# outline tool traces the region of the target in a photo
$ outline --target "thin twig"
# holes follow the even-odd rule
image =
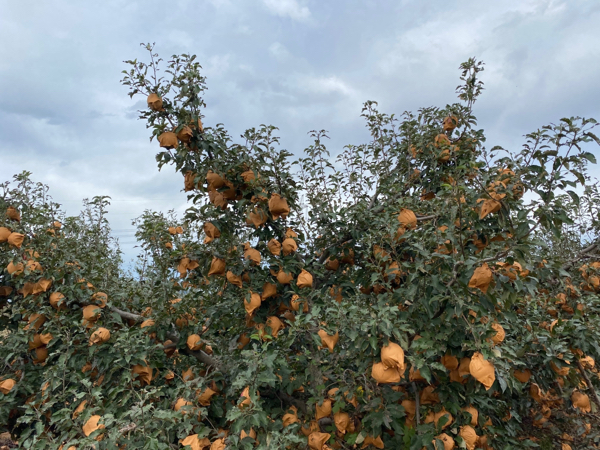
[[[420,421],[419,412],[420,406],[420,402],[419,393],[415,382],[412,382],[411,384],[415,394],[415,421],[417,428],[419,425]]]

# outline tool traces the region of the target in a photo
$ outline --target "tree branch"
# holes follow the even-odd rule
[[[319,419],[318,423],[320,428],[321,433],[322,432],[326,432],[325,429],[325,427],[330,426],[333,424],[333,420],[332,419],[328,417],[324,417],[324,418]]]
[[[124,435],[130,432],[135,430],[137,428],[137,424],[132,422],[119,429],[119,433],[122,435]]]
[[[457,270],[459,266],[464,265],[464,261],[459,260],[454,264],[453,271],[453,275],[450,281],[445,285],[449,288],[457,281],[458,275],[458,270]],[[497,253],[493,256],[479,260],[478,263],[481,264],[494,261],[504,257],[508,255],[508,251],[504,250],[506,251],[501,251]]]
[[[214,358],[203,351],[193,351],[187,348],[180,349],[180,353],[196,358],[199,361],[209,366],[219,369],[221,368],[221,363]],[[110,310],[116,313],[123,318],[127,320],[133,320],[136,322],[141,322],[144,320],[144,316],[121,310],[113,306],[109,306]],[[179,340],[178,336],[174,334],[169,334],[168,336],[170,340],[172,340],[175,345],[171,345],[175,347]],[[168,346],[164,348],[169,348],[172,346]]]
[[[119,309],[113,306],[109,306],[110,310],[116,313],[123,318],[127,320],[133,320],[136,322],[140,322],[144,321],[144,317],[140,315],[125,311]]]
[[[276,396],[285,403],[289,405],[294,406],[304,414],[306,415],[308,413],[308,409],[306,404],[303,400],[295,398],[291,395],[287,394],[284,390],[279,390],[275,391],[271,389],[266,390],[261,390],[261,394],[265,396],[274,395]]]
[[[600,399],[594,387],[586,373],[584,368],[579,359],[576,360],[576,361],[579,371],[581,374],[592,395],[592,397],[594,401],[598,407],[600,412]]]
[[[186,347],[187,348],[179,349],[180,353],[196,358],[200,362],[213,367],[219,370],[222,368],[222,364],[217,360],[203,351],[201,350],[193,351]],[[168,333],[167,337],[176,344],[179,342],[179,336],[173,333]]]
[[[378,186],[375,191],[368,206],[367,210],[371,210],[374,207],[377,200],[377,198],[379,194],[379,186]]]
[[[352,240],[352,235],[349,233],[345,233],[343,237],[324,249],[322,254],[318,261],[319,264],[323,264],[330,255],[329,249],[336,246],[346,243],[348,241]],[[382,211],[386,206],[382,204],[377,205],[377,200],[379,192],[377,188],[367,208],[367,211],[372,213],[377,214]],[[422,216],[417,218],[418,221],[428,220],[438,217],[435,215],[430,215],[428,216]],[[402,197],[406,192],[409,188],[405,188],[396,198]]]
[[[183,348],[185,349],[180,349],[180,353],[196,358],[199,361],[209,366],[211,366],[217,369],[221,369],[221,364],[215,359],[206,353],[201,350],[197,351],[192,351],[187,348]]]
[[[415,396],[415,422],[417,427],[419,426],[420,420],[419,414],[420,404],[419,392],[418,390],[415,382],[411,383]]]
[[[600,243],[600,242],[597,242],[590,245],[579,252],[575,258],[574,258],[570,261],[564,264],[562,267],[563,270],[567,270],[571,268],[575,263],[579,261],[581,257],[591,252],[599,247]]]
[[[495,255],[478,261],[480,264],[494,261],[504,257],[508,255],[508,251],[506,249],[505,251],[501,251],[499,252]]]

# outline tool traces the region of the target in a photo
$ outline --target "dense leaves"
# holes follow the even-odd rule
[[[488,150],[472,110],[482,90],[481,63],[471,59],[460,67],[459,103],[396,116],[380,113],[375,102],[366,102],[362,112],[372,139],[366,144],[348,146],[332,160],[325,144],[327,131],[311,131],[313,142],[298,161],[280,146],[275,127],[263,125],[246,131],[236,143],[221,125],[205,129],[202,123],[204,81],[194,55],[173,56],[160,76],[160,60],[149,45],[150,63],[131,61],[122,81],[133,95],[146,95],[148,108],[140,112],[160,150],[156,157],[159,166],[174,165],[191,204],[183,220],[150,210],[135,221],[141,254],[133,274],[124,272],[106,221],[107,198],[95,198],[78,218],[65,218],[44,188],[24,174],[5,184],[0,206],[1,327],[0,422],[24,448],[183,448],[373,448],[436,449],[595,448],[599,445],[600,382],[595,362],[600,356],[600,245],[597,186],[588,173],[596,123],[593,119],[565,118],[528,135],[521,151]]]

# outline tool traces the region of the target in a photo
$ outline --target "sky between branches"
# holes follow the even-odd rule
[[[0,0],[0,174],[1,182],[24,170],[32,171],[34,179],[51,185],[51,195],[71,214],[77,214],[82,198],[105,194],[113,197],[109,218],[128,259],[136,256],[131,220],[147,209],[185,211],[186,203],[182,177],[169,167],[158,173],[154,158],[159,144],[150,142],[144,124],[136,120],[136,110],[146,106],[142,96],[130,100],[120,83],[123,60],[147,57],[139,42],[156,42],[156,51],[165,59],[176,53],[196,53],[207,78],[205,126],[223,123],[235,138],[245,129],[265,123],[279,126],[282,146],[298,155],[310,142],[308,130],[329,129],[328,147],[334,155],[345,145],[365,143],[369,136],[359,113],[364,100],[378,100],[381,111],[398,114],[424,106],[442,106],[455,101],[459,64],[473,55],[487,64],[482,78],[487,87],[476,109],[480,127],[487,131],[488,144],[517,150],[524,141],[522,135],[565,116],[578,115],[600,119],[600,26],[600,3],[596,0],[508,0],[503,2],[392,0],[214,0],[73,2],[69,0]]]

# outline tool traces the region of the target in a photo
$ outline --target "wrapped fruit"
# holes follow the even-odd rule
[[[89,341],[89,345],[101,344],[107,342],[110,338],[110,332],[107,328],[100,327],[91,334]]]
[[[458,125],[458,120],[456,116],[448,116],[444,119],[443,124],[443,131],[451,131],[455,129]]]
[[[163,102],[160,96],[159,96],[155,93],[151,93],[147,98],[147,103],[149,108],[154,111],[163,111]]]
[[[97,415],[92,415],[86,422],[83,426],[83,432],[87,438],[94,432],[101,429],[103,429],[106,427],[102,424],[97,423],[101,420],[101,416]],[[98,441],[102,440],[103,435],[99,435],[96,439]]]
[[[404,356],[404,350],[397,344],[390,341],[387,346],[381,347],[381,360],[383,365],[387,368],[394,368],[401,372],[399,373],[404,373],[405,367]]]
[[[481,353],[477,352],[472,356],[471,361],[469,365],[469,369],[472,376],[485,386],[486,390],[489,390],[495,381],[495,372],[494,365],[489,361],[485,359]]]
[[[310,273],[303,269],[299,275],[297,281],[296,285],[297,283],[298,288],[312,288],[313,284],[313,277]]]
[[[277,240],[273,238],[267,244],[267,246],[271,254],[275,256],[279,256],[281,253],[281,243]]]
[[[460,428],[459,436],[462,438],[466,446],[467,450],[474,450],[477,444],[478,436],[475,431],[473,427],[467,425]]]
[[[205,222],[203,228],[206,236],[204,240],[205,244],[209,243],[218,238],[221,236],[220,230],[212,223],[210,222]]]
[[[333,350],[339,339],[339,332],[336,332],[335,335],[329,335],[326,331],[321,329],[322,330],[319,330],[318,334],[321,339],[322,343],[322,347],[320,348],[328,348],[331,354],[332,352],[333,354]]]
[[[485,262],[482,266],[476,268],[469,282],[468,287],[473,288],[479,289],[481,292],[486,293],[488,288],[491,283],[493,279],[492,271]]]
[[[298,248],[296,241],[292,238],[287,238],[283,241],[282,246],[283,254],[286,256],[290,254],[295,252]]]
[[[168,131],[169,132],[164,132],[158,136],[158,140],[161,148],[172,149],[177,147],[178,145],[178,140],[176,134],[172,132]]]
[[[250,299],[248,300],[244,300],[244,306],[247,313],[251,315],[254,311],[260,307],[261,303],[261,297],[259,294],[255,293],[250,293]]]
[[[287,200],[276,193],[273,193],[268,203],[269,209],[274,220],[276,220],[280,217],[286,218],[290,211]]]
[[[395,367],[391,368],[387,368],[383,363],[379,362],[372,365],[371,376],[375,379],[378,384],[397,383],[401,381],[402,375]]]

